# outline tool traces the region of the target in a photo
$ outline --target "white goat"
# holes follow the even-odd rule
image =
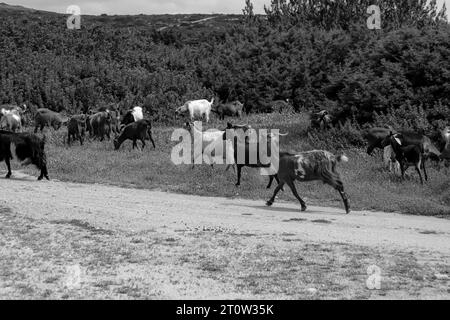
[[[389,172],[393,173],[395,175],[400,175],[401,170],[400,169],[400,164],[396,159],[395,154],[391,145],[384,147],[383,161],[384,160],[385,167],[389,169]]]
[[[0,124],[0,128],[5,128],[5,127],[9,130],[14,132],[19,131],[21,131],[22,127],[22,113],[26,110],[26,106],[25,104],[23,109],[17,106],[13,106],[12,108],[2,108],[0,111],[0,116],[1,120]]]
[[[179,115],[189,112],[190,118],[193,121],[195,117],[198,117],[203,118],[204,115],[206,119],[206,122],[209,122],[210,116],[214,102],[214,97],[210,102],[206,100],[199,100],[189,101],[187,102],[176,110],[176,114]]]
[[[449,163],[450,165],[450,127],[446,127],[442,132],[442,137],[444,140],[446,144],[445,143],[445,147],[440,156],[441,160],[446,161],[448,166]]]
[[[131,112],[134,118],[135,122],[139,121],[144,119],[143,111],[142,107],[137,107],[139,106],[135,107],[134,107]]]
[[[225,131],[215,130],[211,130],[204,132],[198,129],[197,122],[191,123],[187,122],[186,126],[189,130],[193,139],[195,135],[201,135],[202,139],[202,155],[206,156],[211,166],[223,159],[227,165],[227,172],[232,166],[235,172],[236,170],[235,165],[233,144],[228,140],[224,140]],[[194,158],[194,167],[196,162]]]

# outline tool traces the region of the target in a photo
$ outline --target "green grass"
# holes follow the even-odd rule
[[[244,168],[241,188],[235,187],[236,177],[232,170],[225,172],[225,166],[217,166],[213,169],[207,165],[200,165],[193,169],[188,165],[175,166],[170,160],[171,148],[178,143],[169,141],[175,127],[155,127],[153,131],[157,149],[149,147],[142,152],[137,150],[131,151],[131,141],[126,142],[119,151],[114,151],[112,142],[86,142],[84,146],[74,145],[70,148],[64,145],[65,128],[58,132],[47,131],[48,144],[47,149],[50,176],[59,180],[86,183],[97,183],[206,196],[236,197],[260,200],[268,200],[274,191],[265,189],[269,177],[260,176],[257,169]],[[372,157],[368,156],[363,149],[347,149],[346,153],[350,159],[349,164],[341,164],[339,169],[342,174],[346,189],[351,201],[352,209],[365,209],[421,215],[450,216],[450,176],[448,171],[429,168],[429,182],[422,187],[414,170],[410,168],[410,174],[404,182],[383,169],[381,154]],[[325,134],[323,138],[307,135],[308,119],[302,115],[253,115],[248,118],[241,119],[240,123],[249,123],[256,128],[280,129],[280,132],[289,132],[289,136],[281,139],[280,149],[286,151],[302,151],[325,148],[333,152],[330,135]],[[299,192],[309,205],[322,205],[342,207],[339,195],[336,191],[320,182],[297,184]],[[283,200],[296,201],[288,189],[279,197]],[[214,120],[208,127],[224,128],[227,123]]]

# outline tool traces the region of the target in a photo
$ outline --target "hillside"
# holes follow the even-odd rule
[[[328,17],[314,13],[315,7],[304,13],[293,13],[282,19],[284,13],[269,12],[265,20],[255,16],[223,15],[192,15],[82,16],[82,30],[67,30],[66,25],[67,15],[38,11],[4,4],[0,7],[1,25],[0,46],[1,84],[0,103],[17,103],[26,102],[36,107],[47,107],[58,111],[65,110],[72,114],[112,103],[124,108],[139,104],[143,106],[155,121],[169,123],[174,121],[172,109],[187,100],[214,96],[223,101],[238,99],[244,103],[248,112],[270,112],[272,101],[290,99],[297,111],[321,109],[330,110],[337,121],[363,124],[370,122],[430,131],[443,126],[450,117],[447,106],[450,98],[450,26],[442,21],[442,15],[434,13],[428,8],[411,8],[392,7],[382,32],[368,31],[364,18],[348,16],[365,9],[364,0],[347,10],[345,6],[333,8]],[[410,15],[401,15],[404,9],[409,9]],[[298,20],[291,20],[297,14]]]
[[[229,26],[241,20],[243,16],[237,15],[225,15],[217,14],[213,15],[199,14],[194,14],[188,15],[184,14],[172,15],[146,15],[142,14],[138,15],[83,15],[82,16],[84,22],[83,27],[88,29],[102,24],[106,24],[115,27],[142,27],[144,26],[156,29],[166,29],[176,27],[191,27],[195,25],[199,27],[216,28]],[[0,3],[0,15],[12,15],[37,19],[41,19],[46,17],[50,19],[55,18],[66,19],[68,15],[33,9],[15,5],[11,5],[4,3]]]

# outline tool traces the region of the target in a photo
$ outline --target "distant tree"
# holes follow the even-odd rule
[[[250,24],[254,23],[254,22],[256,18],[254,12],[254,7],[252,2],[250,1],[252,0],[246,0],[245,3],[245,8],[241,11],[243,11],[243,14],[247,23]]]
[[[379,6],[381,10],[383,25],[383,29],[397,29],[403,26],[408,26],[423,27],[428,25],[446,21],[446,5],[439,9],[436,0],[379,0],[377,1],[371,0],[271,0],[270,6],[265,6],[265,11],[271,24],[276,25],[280,24],[291,25],[299,24],[316,26],[329,30],[335,28],[340,28],[346,30],[353,24],[358,23],[364,23],[367,18],[367,8],[371,5],[375,4]]]

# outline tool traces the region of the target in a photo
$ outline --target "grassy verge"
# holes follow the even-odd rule
[[[245,168],[241,188],[235,188],[235,175],[232,171],[224,172],[225,166],[217,166],[213,169],[205,164],[192,169],[188,165],[176,166],[170,160],[171,151],[176,142],[169,141],[174,128],[166,127],[155,127],[154,132],[157,149],[148,148],[142,152],[136,150],[131,152],[131,142],[126,142],[120,151],[114,151],[112,142],[87,142],[83,147],[76,144],[70,149],[63,142],[65,135],[64,128],[59,132],[49,132],[47,150],[51,177],[65,181],[107,184],[207,196],[239,197],[266,201],[271,195],[273,190],[265,190],[268,178],[260,176],[258,170]],[[346,151],[350,159],[348,164],[340,165],[340,169],[353,209],[364,209],[422,215],[450,216],[450,176],[448,172],[429,169],[429,182],[421,186],[413,169],[405,182],[384,170],[380,154],[370,158],[363,149],[350,149]],[[241,123],[248,123],[257,128],[271,128],[278,129],[282,132],[289,132],[289,136],[281,139],[281,150],[290,151],[301,151],[324,148],[335,152],[329,135],[325,134],[323,139],[307,134],[308,121],[303,115],[254,115],[250,117],[242,119]],[[298,184],[299,193],[311,204],[342,207],[339,195],[330,187],[318,182]],[[289,190],[279,197],[284,200],[295,201]],[[225,128],[225,122],[213,122],[208,127]]]

